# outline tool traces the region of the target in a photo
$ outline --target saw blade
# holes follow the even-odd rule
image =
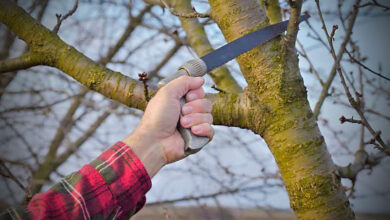
[[[242,54],[250,50],[259,45],[263,44],[272,39],[278,36],[286,30],[288,25],[289,20],[287,20],[276,24],[270,25],[266,27],[248,34],[237,39],[225,45],[206,55],[200,58],[205,62],[207,68],[207,72],[208,72],[224,64]],[[300,22],[305,20],[311,17],[307,14],[300,16]]]

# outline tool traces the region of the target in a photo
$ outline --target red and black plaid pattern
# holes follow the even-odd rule
[[[0,219],[128,219],[134,214],[138,212],[145,204],[145,194],[151,187],[151,181],[142,163],[129,147],[122,142],[118,142],[102,154],[91,163],[82,167],[82,169],[62,179],[46,192],[35,195],[26,207],[19,207],[11,208],[1,215]]]

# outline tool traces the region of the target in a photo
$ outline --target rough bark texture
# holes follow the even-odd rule
[[[299,219],[353,219],[354,216],[339,180],[335,174],[335,167],[330,157],[307,100],[306,89],[299,71],[297,56],[294,47],[297,30],[297,17],[300,13],[301,1],[293,1],[297,4],[291,11],[292,20],[289,24],[288,30],[285,40],[276,39],[254,49],[236,58],[248,85],[244,93],[218,94],[208,96],[213,102],[213,114],[215,124],[247,128],[262,136],[274,155],[290,198],[290,204]],[[32,53],[40,55],[46,65],[55,67],[65,72],[87,87],[133,108],[144,109],[146,105],[142,85],[134,80],[97,64],[61,40],[57,35],[41,25],[24,11],[9,1],[0,0],[0,20],[29,45]],[[216,21],[228,42],[250,32],[280,20],[280,13],[277,1],[237,0],[210,0],[212,18]],[[153,88],[149,88],[152,95],[157,91]]]
[[[69,134],[76,122],[73,118],[75,113],[81,104],[81,100],[88,93],[88,89],[82,88],[80,94],[74,98],[65,115],[62,119],[52,140],[49,146],[49,151],[40,165],[32,174],[32,178],[36,181],[31,188],[32,193],[36,193],[40,191],[44,183],[50,179],[50,174],[65,162],[74,152],[78,150],[81,146],[96,130],[107,118],[110,114],[106,112],[99,116],[89,129],[86,130],[82,136],[77,139],[74,143],[69,144],[66,151],[59,155],[58,154],[58,149],[63,143],[64,138]],[[119,39],[117,41],[109,50],[105,56],[101,57],[97,63],[105,66],[115,56],[126,41],[131,35],[135,29],[140,23],[145,14],[151,9],[151,6],[147,6],[135,17],[129,17],[129,23]]]
[[[213,49],[208,39],[203,25],[199,22],[197,18],[184,18],[180,17],[181,24],[186,34],[188,42],[195,51],[199,57],[203,56],[213,51]],[[230,93],[237,93],[242,92],[241,88],[234,79],[227,68],[223,66],[214,70],[209,73],[213,80],[218,86],[218,88]],[[171,4],[175,11],[178,11],[182,13],[189,13],[193,12],[191,4],[191,0],[170,0],[169,3]]]
[[[259,126],[258,120],[251,120],[249,128],[264,138],[276,160],[290,199],[290,205],[299,219],[353,219],[354,216],[339,180],[335,173],[335,167],[331,159],[308,102],[306,89],[299,71],[297,55],[294,49],[297,23],[296,19],[289,23],[289,29],[285,40],[277,39],[254,49],[236,58],[248,83],[246,93],[251,100],[250,105],[253,117],[256,118],[257,100],[261,100],[269,112],[265,121],[266,127]],[[228,42],[255,30],[268,25],[269,20],[266,12],[265,1],[260,2],[255,0],[210,0],[212,17],[218,24]],[[296,8],[291,10],[292,20],[300,11],[300,5],[298,1]]]
[[[143,87],[141,83],[118,72],[113,71],[98,64],[82,54],[73,47],[67,44],[63,41],[55,34],[39,23],[21,8],[15,5],[12,1],[4,0],[0,0],[0,21],[13,31],[16,35],[27,43],[32,51],[39,54],[45,58],[44,65],[52,66],[61,70],[88,88],[130,107],[136,108],[141,110],[145,109],[147,102],[144,96]],[[213,102],[214,124],[218,125],[235,126],[240,123],[231,120],[231,117],[235,117],[240,121],[246,120],[246,116],[249,112],[248,105],[240,106],[242,102],[246,103],[246,100],[241,100],[242,96],[235,94],[208,94],[208,96]],[[157,92],[157,88],[151,85],[149,87],[149,95],[152,96]],[[221,116],[215,115],[225,109],[225,115]],[[265,109],[262,105],[261,110]],[[2,72],[0,66],[0,73]]]
[[[7,29],[6,28],[4,35],[4,41],[1,48],[0,53],[0,60],[4,60],[9,57],[9,53],[12,49],[12,46],[16,38],[16,37],[12,32],[11,30]],[[0,89],[1,91],[5,91],[7,86],[10,84],[17,74],[17,72],[9,72],[7,73],[3,73],[0,78]],[[46,10],[48,3],[49,0],[45,0],[40,2],[40,7],[37,16],[36,20],[39,22],[41,21],[44,14]],[[24,53],[29,50],[27,46],[26,46],[23,53]],[[0,93],[0,102],[2,97],[3,93]],[[36,7],[37,5],[33,6]]]
[[[8,1],[2,0],[0,3],[0,20],[29,45],[30,49],[30,53],[33,52],[35,56],[39,56],[43,61],[41,64],[52,66],[57,68],[68,74],[87,87],[100,93],[108,97],[135,108],[144,109],[147,103],[143,96],[143,89],[142,84],[125,76],[118,72],[113,71],[95,63],[95,62],[82,54],[73,47],[65,43],[55,34],[40,24],[22,9],[18,7],[14,4]]]

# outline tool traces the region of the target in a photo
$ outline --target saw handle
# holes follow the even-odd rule
[[[177,128],[182,137],[184,141],[184,151],[186,155],[194,154],[195,153],[202,149],[206,144],[210,142],[210,138],[208,137],[198,136],[192,133],[190,129],[181,127],[180,120],[183,116],[180,110],[179,121],[177,125]],[[158,87],[160,88],[165,85],[172,80],[184,75],[189,75],[186,69],[180,68],[176,73],[162,80],[158,83]],[[183,96],[180,100],[180,106],[182,107],[186,102],[184,97]]]
[[[178,130],[182,137],[184,141],[184,151],[186,155],[194,154],[195,153],[202,149],[206,144],[210,142],[210,138],[209,137],[199,136],[196,135],[191,132],[191,129],[187,128],[183,128],[180,123],[180,119],[184,116],[180,113],[179,120],[177,127]],[[181,107],[182,106],[186,103],[186,102],[184,97],[183,96],[180,100]]]

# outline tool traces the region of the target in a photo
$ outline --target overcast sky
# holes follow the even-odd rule
[[[233,148],[227,149],[220,146],[226,144],[226,135],[237,135],[249,143],[248,147],[264,162],[270,172],[277,169],[274,159],[263,140],[251,132],[235,128],[228,129],[216,126],[216,135],[212,143],[203,151],[180,162],[168,166],[153,179],[153,187],[147,196],[149,201],[179,197],[185,194],[199,194],[211,192],[221,186],[199,176],[195,176],[190,173],[178,173],[173,170],[181,169],[185,170],[191,168],[194,163],[200,163],[205,167],[216,167],[215,161],[211,159],[216,155],[225,164],[232,167],[236,172],[256,175],[260,168],[243,153],[239,143],[232,143]],[[353,38],[360,46],[362,55],[369,57],[364,63],[376,70],[380,62],[383,72],[390,78],[390,45],[387,41],[390,35],[390,14],[384,17],[382,12],[378,10],[378,16],[359,17],[355,26]],[[388,174],[390,170],[390,159],[382,160],[382,165],[374,169],[369,176],[367,170],[358,175],[356,199],[351,200],[355,210],[362,212],[390,212],[388,206],[390,199],[390,179]],[[126,67],[114,65],[108,66],[135,79],[137,72],[148,71],[173,44],[163,42],[163,37],[157,37],[150,50],[142,51],[132,60],[136,65]],[[357,125],[340,125],[339,119],[341,115],[350,116],[356,115],[353,111],[333,104],[333,99],[329,98],[324,104],[321,117],[327,119],[331,127],[345,132],[344,138],[350,145],[352,149],[357,149],[358,143],[356,136],[359,129]],[[301,23],[300,28],[299,39],[303,44],[324,80],[328,74],[333,63],[330,54],[316,42],[307,36],[308,26]],[[99,25],[92,28],[95,34],[100,35],[102,31],[114,33],[111,38],[100,38],[83,46],[76,47],[94,60],[105,52],[100,50],[102,44],[107,45],[115,41],[115,36],[119,36],[126,23],[126,19],[116,19],[111,28],[100,29]],[[259,200],[261,205],[285,209],[289,208],[288,196],[285,191],[272,187],[265,189],[266,193],[261,192],[250,195]],[[125,134],[124,130],[131,131],[136,125],[137,119],[130,116],[126,118],[110,117],[105,124],[105,128],[112,128],[113,132],[107,137],[112,143],[123,138]],[[67,173],[71,169],[80,169],[81,162],[86,163],[90,158],[99,154],[94,148],[94,141],[87,143],[80,151],[80,155],[90,155],[86,158],[72,157],[67,165],[60,168],[60,172]],[[347,165],[354,157],[338,155],[339,151],[338,143],[334,140],[328,129],[319,121],[320,127],[332,155],[336,155],[333,159],[338,165]],[[65,11],[72,6],[73,1],[66,2],[53,0],[43,22],[46,26],[51,27],[55,24],[55,13]],[[188,48],[182,48],[178,54],[160,71],[167,76],[181,64],[195,56]],[[308,89],[309,101],[312,109],[318,98],[321,88],[313,75],[302,71],[305,84]],[[87,33],[70,31],[72,19],[65,21],[59,35],[67,42],[74,45]],[[74,15],[73,19],[84,19],[93,18],[98,19],[98,12],[84,2]],[[388,113],[390,109],[387,101],[382,97],[371,97],[368,93],[366,100],[381,112]],[[224,44],[224,39],[215,25],[209,25],[206,29],[213,45],[217,47]],[[239,199],[229,196],[220,198],[221,205],[252,207],[251,200]],[[138,35],[126,44],[130,49],[153,34],[151,30],[141,29],[134,32]],[[375,120],[373,124],[376,129],[383,131],[382,137],[386,140],[390,139],[388,120]],[[238,65],[234,61],[227,64],[241,85],[245,86],[245,82],[239,72]],[[317,15],[313,13],[310,22],[318,32],[323,35]],[[329,29],[339,22],[334,16],[324,15]],[[162,16],[167,24],[179,24],[177,19],[168,15],[167,11]],[[322,2],[323,10],[336,8],[336,0]],[[113,9],[105,12],[113,15],[126,18],[126,13]],[[315,11],[313,1],[307,1],[304,6],[304,10]],[[195,5],[200,12],[208,9],[206,4],[196,2]],[[341,27],[336,34],[336,46],[340,43],[343,34]],[[219,170],[215,170],[213,174],[222,181],[229,181],[222,176]],[[303,70],[308,68],[308,63],[300,58],[300,65]],[[125,120],[129,120],[133,122],[120,127],[116,126]],[[206,91],[212,91],[210,87],[212,83],[209,78],[206,87]],[[349,10],[351,1],[347,1],[343,10]],[[339,77],[335,78],[335,87],[339,86]],[[121,51],[117,57],[125,56],[126,51]],[[204,201],[212,206],[214,201]],[[389,88],[390,82],[382,82]],[[106,133],[99,130],[98,134]],[[17,82],[11,86],[17,87]],[[162,10],[156,7],[155,11]]]

